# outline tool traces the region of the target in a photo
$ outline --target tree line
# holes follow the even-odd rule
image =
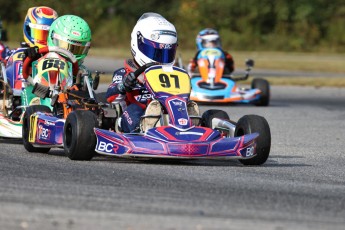
[[[345,52],[345,0],[339,0],[235,0],[131,0],[126,1],[114,0],[95,0],[91,1],[79,0],[60,1],[52,0],[39,1],[35,0],[27,0],[9,1],[1,0],[0,15],[8,32],[8,38],[17,41],[22,39],[22,25],[28,7],[44,5],[51,7],[57,11],[59,15],[74,14],[84,18],[89,24],[92,30],[93,46],[114,47],[128,46],[131,31],[137,20],[144,12],[158,12],[174,24],[178,33],[180,47],[187,49],[195,49],[195,37],[200,30],[209,27],[217,29],[221,35],[223,47],[234,50],[263,50],[286,51],[314,51]]]

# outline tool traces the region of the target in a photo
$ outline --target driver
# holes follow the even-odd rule
[[[197,67],[197,58],[202,49],[209,48],[217,48],[222,51],[225,57],[225,65],[224,72],[228,74],[231,74],[234,70],[234,61],[232,56],[227,52],[222,49],[221,44],[220,36],[216,30],[209,28],[203,29],[205,30],[200,31],[196,38],[196,43],[198,51],[193,59],[191,59],[188,65],[188,72],[190,73],[194,72],[196,67]]]
[[[146,112],[151,111],[157,115],[160,115],[160,107],[158,103],[154,104],[152,103],[146,108],[147,105],[153,97],[142,84],[141,76],[136,80],[133,73],[136,69],[146,64],[156,62],[167,65],[173,65],[175,60],[175,55],[177,47],[177,33],[174,25],[169,22],[162,15],[155,13],[149,12],[143,14],[138,20],[131,33],[131,51],[133,59],[125,60],[124,67],[115,71],[113,75],[113,82],[109,86],[106,93],[106,98],[109,103],[116,102],[120,103],[124,111],[119,121],[119,125],[122,131],[126,133],[140,131],[140,117],[144,114],[145,108]]]
[[[63,48],[69,51],[74,55],[78,62],[79,68],[78,76],[74,76],[73,83],[77,83],[77,86],[82,86],[83,84],[81,76],[85,74],[89,76],[90,82],[92,82],[91,73],[83,64],[84,60],[87,55],[91,45],[91,30],[88,24],[85,20],[78,16],[74,15],[65,15],[57,18],[52,24],[49,31],[47,43],[48,46],[55,46]],[[28,56],[32,58],[37,58],[38,52],[38,46],[29,49]]]
[[[51,25],[58,16],[55,10],[49,7],[43,6],[39,6],[37,7],[32,7],[28,9],[26,16],[24,20],[23,29],[24,42],[21,43],[21,47],[10,51],[7,58],[6,70],[7,76],[12,88],[21,89],[22,87],[22,80],[18,78],[19,76],[16,70],[17,66],[14,66],[14,62],[17,61],[17,58],[23,59],[25,56],[30,55],[29,47],[46,47],[47,43],[48,32]]]

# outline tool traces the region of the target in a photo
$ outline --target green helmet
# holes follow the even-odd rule
[[[57,46],[68,50],[73,53],[80,65],[82,63],[87,54],[91,44],[91,31],[89,26],[85,20],[77,16],[73,15],[63,15],[65,16],[58,17],[52,24],[49,31],[48,40],[48,46]]]

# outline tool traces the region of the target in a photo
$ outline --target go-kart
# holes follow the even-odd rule
[[[0,131],[0,137],[17,138],[22,138],[22,132],[23,112],[29,105],[46,105],[46,112],[56,108],[52,102],[51,97],[47,97],[49,93],[56,94],[57,89],[67,87],[72,79],[72,64],[74,73],[78,71],[78,64],[73,55],[69,51],[56,47],[46,47],[40,49],[39,53],[45,55],[36,61],[24,55],[23,47],[15,51],[8,60],[6,70],[2,62],[1,65],[1,80],[2,91],[1,89],[2,102],[0,120],[0,126],[5,128]],[[61,82],[56,79],[60,78]]]
[[[250,59],[246,61],[247,70],[244,76],[235,76],[231,74],[226,74],[224,71],[225,61],[224,63],[225,58],[223,52],[217,48],[206,48],[201,50],[197,57],[199,73],[190,73],[191,78],[192,90],[190,99],[198,102],[215,103],[247,103],[254,104],[258,106],[265,106],[269,105],[270,95],[270,89],[268,81],[264,79],[256,78],[251,82],[251,88],[244,88],[237,86],[236,82],[239,81],[248,79],[251,68],[254,66],[254,61]]]
[[[18,49],[10,56],[5,67],[5,63],[1,61],[0,78],[0,137],[11,138],[21,138],[21,116],[23,108],[21,106],[21,93],[23,85],[22,78],[22,61],[24,53],[22,49]]]
[[[122,133],[115,119],[115,128],[111,129],[103,127],[101,118],[91,111],[74,111],[69,114],[64,125],[63,144],[66,155],[73,160],[91,160],[95,153],[126,158],[146,159],[157,158],[190,159],[239,159],[244,165],[260,165],[266,162],[269,155],[271,142],[270,128],[265,118],[255,115],[248,115],[241,117],[237,123],[231,120],[226,112],[219,110],[207,110],[200,117],[196,104],[189,100],[191,88],[190,77],[185,70],[177,67],[158,65],[152,63],[137,69],[134,76],[138,77],[143,72],[143,83],[152,95],[152,100],[147,106],[144,114],[141,118],[139,133]],[[38,119],[44,129],[49,125],[44,125],[48,119],[41,114],[31,115],[30,120]],[[36,132],[35,139],[43,139]],[[117,109],[115,118],[121,116]]]
[[[37,60],[26,57],[23,64],[23,50],[14,53],[6,64],[12,63],[6,70],[2,62],[0,85],[2,90],[0,95],[2,99],[0,106],[1,111],[0,116],[0,137],[13,138],[22,138],[22,125],[24,121],[23,113],[28,107],[30,111],[38,111],[50,113],[54,113],[59,118],[65,118],[74,109],[78,109],[95,106],[88,101],[84,101],[85,97],[91,100],[89,95],[89,91],[81,90],[74,84],[72,74],[78,73],[78,64],[73,54],[66,50],[58,47],[46,47],[40,49],[39,53],[44,55]],[[96,72],[96,76],[94,77],[91,91],[97,88],[100,76],[100,72]],[[91,83],[87,80],[84,85]],[[14,84],[12,88],[11,79]],[[11,78],[9,76],[19,76]]]
[[[27,105],[23,116],[22,135],[23,143],[26,150],[30,152],[48,152],[51,147],[62,147],[62,137],[64,124],[65,120],[69,113],[75,110],[97,110],[99,106],[95,101],[93,90],[97,89],[99,81],[99,73],[98,71],[91,85],[88,73],[83,76],[83,83],[78,74],[79,67],[77,60],[72,53],[59,47],[45,47],[39,49],[38,53],[44,56],[36,60],[28,57],[24,60],[23,67],[23,78],[29,83],[23,91],[22,95],[23,103]],[[73,80],[73,76],[77,76],[77,79]],[[29,73],[32,73],[32,78]]]

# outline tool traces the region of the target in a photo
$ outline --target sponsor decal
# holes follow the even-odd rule
[[[123,115],[126,119],[128,123],[128,124],[132,125],[133,122],[130,116],[126,110],[124,113],[123,111]]]
[[[250,146],[252,147],[248,147],[246,150],[246,157],[249,157],[254,155],[255,154],[255,150],[254,146]]]
[[[44,126],[39,125],[38,128],[39,132],[38,133],[39,139],[46,139],[44,140],[50,139],[51,130],[48,129],[43,127]]]
[[[135,99],[140,102],[143,102],[144,100],[144,102],[150,99],[152,99],[152,95],[150,94],[142,94],[144,95],[139,95],[135,96]]]
[[[117,82],[121,81],[123,77],[122,76],[122,75],[115,74],[113,77],[113,82]]]
[[[72,34],[76,36],[81,36],[80,32],[78,31],[72,31]]]
[[[117,153],[117,152],[119,148],[119,146],[117,145],[113,145],[112,143],[108,143],[106,142],[100,141],[98,147],[97,145],[97,150],[100,151],[108,153]]]
[[[156,32],[161,35],[168,35],[176,37],[176,32],[169,30],[157,30]]]
[[[164,44],[160,43],[159,46],[160,49],[171,49],[172,47],[172,45],[170,44]]]
[[[176,106],[182,106],[182,103],[184,102],[175,100],[171,102]]]
[[[152,35],[150,36],[153,41],[160,39],[159,38],[159,34],[157,33],[152,33],[154,34],[150,34]]]
[[[44,124],[50,126],[55,126],[55,123],[51,122],[47,120],[45,120]]]
[[[187,125],[188,124],[188,120],[184,118],[180,118],[179,120],[178,118],[178,123],[181,125]]]
[[[104,152],[110,153],[113,152],[113,144],[109,143],[108,143],[101,141],[98,146],[97,150]],[[117,147],[118,149],[118,146]]]

